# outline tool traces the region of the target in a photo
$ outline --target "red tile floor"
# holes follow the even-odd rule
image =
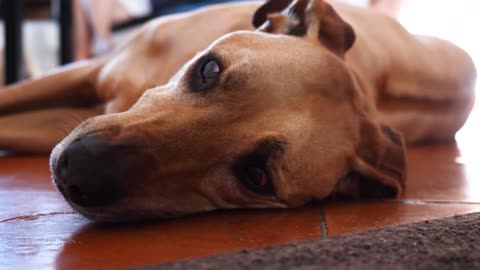
[[[173,220],[133,226],[96,226],[71,210],[52,186],[49,179],[47,157],[14,156],[0,158],[0,269],[113,269],[146,265],[187,258],[197,257],[249,248],[278,244],[307,239],[316,239],[344,233],[361,231],[377,227],[480,211],[480,189],[471,187],[478,187],[478,173],[470,176],[467,172],[470,165],[459,163],[461,154],[455,144],[409,148],[408,161],[410,170],[407,190],[401,200],[362,202],[319,202],[298,209],[282,210],[242,210],[218,212]]]
[[[192,258],[238,250],[310,239],[317,239],[345,233],[364,231],[372,228],[480,211],[480,184],[479,147],[475,144],[480,134],[476,127],[480,117],[480,111],[478,107],[463,130],[457,136],[457,144],[422,146],[408,148],[408,161],[409,173],[407,189],[402,198],[394,201],[346,202],[318,202],[298,209],[282,210],[243,210],[219,212],[136,226],[97,226],[72,211],[50,184],[47,157],[20,156],[0,156],[0,269],[114,269],[141,266],[186,258]],[[419,26],[425,34],[429,21],[435,29],[449,29],[451,22],[440,17],[415,22],[416,12],[403,13],[404,24]],[[478,42],[473,39],[467,40],[473,30],[458,31],[454,28],[447,34],[467,48],[475,48],[470,52],[474,58],[479,59]],[[427,0],[436,5],[436,12],[441,14],[441,10],[434,0]],[[466,5],[477,1],[458,0]],[[479,10],[467,6],[463,11]],[[470,28],[479,24],[467,23]],[[448,4],[443,11],[448,13]],[[454,20],[456,24],[463,20]]]

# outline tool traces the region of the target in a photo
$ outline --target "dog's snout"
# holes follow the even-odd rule
[[[108,205],[121,197],[121,180],[116,175],[117,150],[94,136],[86,136],[75,140],[61,153],[53,169],[54,177],[57,187],[66,199],[80,206],[89,207]]]

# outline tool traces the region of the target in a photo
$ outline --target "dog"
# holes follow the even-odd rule
[[[271,0],[266,2],[250,2],[219,5],[189,13],[159,18],[144,25],[127,44],[105,57],[71,65],[42,78],[8,87],[0,91],[0,148],[15,151],[48,152],[52,149],[50,164],[54,184],[72,207],[89,219],[105,222],[132,221],[180,216],[219,209],[271,207],[298,207],[310,201],[328,198],[375,198],[400,196],[406,180],[405,144],[449,141],[465,122],[474,104],[475,66],[466,52],[446,41],[430,37],[411,35],[393,19],[374,11],[332,1],[314,0]]]

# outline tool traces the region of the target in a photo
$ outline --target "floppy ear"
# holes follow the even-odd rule
[[[254,14],[252,22],[253,26],[256,28],[260,27],[266,20],[267,22],[267,15],[274,13],[280,12],[287,8],[292,1],[293,0],[269,0],[259,8],[258,8]]]
[[[403,139],[401,135],[389,127],[384,125],[376,126],[372,123],[363,123],[361,129],[362,140],[352,161],[351,167],[349,171],[337,184],[332,195],[333,198],[366,198],[395,197],[400,194],[405,184],[406,172],[405,147]]]
[[[317,40],[327,48],[337,55],[343,58],[344,54],[353,46],[355,39],[355,34],[353,28],[338,15],[331,5],[321,0],[297,0],[293,1],[277,0],[270,0],[258,9],[254,16],[253,22],[255,27],[260,31],[298,36]]]

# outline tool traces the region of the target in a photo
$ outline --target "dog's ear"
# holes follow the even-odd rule
[[[268,0],[268,1],[259,8],[258,8],[254,14],[253,18],[252,23],[255,28],[259,27],[267,21],[267,17],[269,14],[281,12],[289,6],[293,0]]]
[[[389,127],[384,125],[375,125],[371,123],[361,123],[361,133],[362,139],[353,158],[350,170],[337,184],[332,195],[333,198],[348,198],[352,199],[363,198],[395,197],[400,194],[405,184],[406,172],[405,147],[403,139],[401,135]]]
[[[298,36],[314,39],[318,39],[322,44],[338,56],[343,58],[344,54],[352,47],[355,41],[355,33],[351,25],[344,21],[334,9],[331,5],[321,0],[296,0],[292,1],[276,0],[270,0],[256,11],[254,18],[254,25],[260,31]]]

